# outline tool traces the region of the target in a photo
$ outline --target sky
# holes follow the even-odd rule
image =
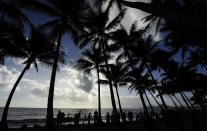
[[[54,104],[54,108],[97,108],[97,100],[98,102],[97,93],[97,80],[96,73],[92,71],[91,75],[87,75],[80,71],[74,68],[75,62],[77,59],[81,57],[81,52],[79,48],[75,45],[68,35],[64,35],[62,39],[63,46],[68,56],[67,61],[65,65],[59,65],[59,70],[56,77]],[[37,72],[33,67],[28,71],[26,73],[18,86],[11,103],[11,107],[23,107],[42,108],[46,108],[51,69],[46,68],[39,65],[39,71]],[[19,75],[24,67],[22,59],[10,59],[12,58],[6,60],[5,66],[0,66],[0,107],[4,107],[5,103],[13,85]],[[119,89],[121,101],[123,108],[142,108],[142,105],[138,95],[134,92],[130,93],[127,88],[121,88]],[[125,17],[123,23],[128,30],[130,25],[136,20],[143,18],[146,14],[140,11],[133,9],[129,8]],[[101,102],[102,108],[111,108],[111,103],[109,90],[109,86],[101,86]],[[44,23],[48,18],[35,13],[27,12],[30,19],[36,24]],[[166,102],[168,105],[172,105],[171,101],[167,97]],[[153,105],[157,106],[150,95],[149,97]],[[138,22],[138,28],[144,25],[140,22]],[[110,15],[113,16],[116,11],[115,11]],[[157,101],[160,101],[159,97]]]

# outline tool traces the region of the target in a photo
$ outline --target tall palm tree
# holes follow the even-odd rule
[[[103,11],[101,6],[96,10],[98,11],[91,11],[92,16],[88,16],[88,22],[87,20],[84,24],[84,32],[82,36],[81,37],[79,46],[82,47],[86,46],[89,42],[93,42],[91,43],[98,48],[101,48],[101,52],[102,52],[105,58],[104,60],[106,65],[107,72],[110,72],[107,56],[108,52],[107,51],[109,44],[108,46],[108,41],[112,39],[108,32],[109,32],[115,28],[120,22],[123,14],[122,15],[123,11],[110,21],[109,20],[109,14],[112,3],[109,3],[108,7]],[[113,89],[112,80],[109,80],[109,86],[112,104],[113,110],[115,113],[116,115],[117,110],[115,102],[114,94]]]
[[[191,106],[192,106],[191,102],[188,100],[187,99],[183,93],[183,91],[191,91],[192,89],[196,89],[195,87],[199,86],[194,84],[195,82],[197,85],[196,79],[195,79],[197,75],[196,72],[196,70],[191,68],[187,66],[183,66],[183,65],[180,66],[176,64],[175,63],[173,67],[173,64],[167,73],[164,73],[162,74],[166,76],[163,79],[167,81],[166,83],[167,83],[168,88],[164,88],[167,90],[170,90],[171,93],[179,93],[182,98],[189,109],[191,110]],[[167,76],[168,73],[172,75]]]
[[[5,30],[5,34],[1,34],[1,38],[2,37],[5,39],[6,43],[1,43],[4,45],[0,53],[1,54],[5,57],[23,58],[26,59],[24,63],[26,65],[19,76],[12,89],[10,93],[5,106],[4,109],[1,120],[1,128],[4,129],[8,129],[7,120],[8,110],[14,93],[17,87],[23,76],[30,68],[33,63],[38,72],[38,66],[37,62],[39,62],[44,65],[49,66],[51,66],[54,58],[54,55],[56,47],[54,43],[50,42],[47,35],[41,32],[40,30],[33,28],[30,37],[27,37],[22,33],[23,32],[13,25],[9,24],[7,24],[8,28]],[[59,61],[60,60],[60,56],[58,56]],[[4,29],[6,25],[6,24],[4,24]],[[6,45],[3,44],[8,44]]]
[[[147,38],[136,42],[138,43],[134,45],[135,46],[130,47],[131,52],[132,50],[133,55],[135,55],[141,64],[147,71],[151,78],[154,82],[154,84],[157,88],[158,86],[157,82],[152,72],[155,67],[151,66],[152,65],[155,63],[156,63],[153,58],[158,52],[159,55],[160,50],[158,48],[157,43],[156,43],[153,41],[151,36],[148,36]],[[167,106],[161,93],[158,87],[157,90],[159,94],[160,98],[165,109],[168,110]],[[151,68],[152,67],[154,68]]]
[[[60,50],[62,40],[62,36],[66,33],[70,33],[70,35],[76,42],[77,35],[78,35],[77,31],[80,26],[79,22],[84,16],[83,14],[87,12],[86,9],[87,5],[86,1],[82,0],[69,0],[71,1],[65,0],[48,0],[47,2],[43,2],[38,0],[29,0],[31,1],[25,0],[19,0],[20,5],[25,8],[43,13],[53,18],[53,19],[43,25],[43,30],[52,34],[52,38],[54,42],[55,40],[57,44],[57,46],[54,59],[53,64],[52,72],[50,82],[48,99],[47,110],[46,121],[46,125],[49,129],[53,129],[54,125],[53,110],[53,106],[54,92],[55,82],[56,76],[58,57]]]
[[[114,88],[115,86],[118,102],[119,108],[121,116],[122,117],[123,112],[122,108],[119,94],[118,89],[121,86],[126,86],[126,82],[124,80],[126,72],[127,74],[128,68],[125,66],[123,66],[125,65],[119,62],[114,63],[116,64],[110,64],[109,66],[110,72],[109,74],[105,68],[102,68],[101,73],[103,73],[105,77],[108,80],[100,80],[105,82],[103,83],[109,83],[109,80],[112,80],[113,84]]]
[[[135,70],[136,67],[135,62],[136,64],[139,60],[134,56],[133,55],[131,51],[130,52],[130,47],[134,45],[137,42],[143,41],[142,35],[144,31],[142,30],[137,30],[136,23],[136,21],[131,27],[129,33],[129,35],[126,30],[122,28],[117,30],[111,34],[114,37],[115,41],[115,45],[120,49],[122,49],[122,53],[119,55],[117,59],[120,60],[125,59],[132,71]],[[156,102],[160,107],[162,110],[162,107],[158,101],[156,99],[152,93],[151,90],[149,90],[150,94]]]
[[[95,70],[97,74],[98,90],[98,110],[99,114],[100,122],[102,121],[101,116],[101,103],[100,86],[100,63],[101,65],[104,61],[104,57],[102,53],[101,55],[100,49],[96,49],[95,47],[92,47],[91,50],[86,50],[82,53],[83,57],[83,58],[78,59],[77,62],[76,68],[83,70],[84,70],[85,73],[91,73],[92,70]]]
[[[134,90],[138,92],[140,96],[140,97],[143,107],[144,110],[147,115],[148,118],[149,116],[149,112],[144,99],[143,95],[146,90],[146,88],[150,88],[148,86],[153,84],[153,81],[149,79],[149,75],[145,73],[145,75],[142,70],[144,69],[138,68],[140,69],[136,69],[133,71],[128,72],[124,81],[126,81],[130,83],[129,89],[132,90]]]

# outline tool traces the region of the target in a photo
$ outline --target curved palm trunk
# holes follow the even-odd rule
[[[154,82],[154,84],[157,88],[158,86],[154,77],[152,73],[152,72],[147,64],[145,64],[146,67],[150,76]],[[168,111],[168,108],[165,102],[161,92],[158,88],[157,90],[158,92],[163,105],[166,110]]]
[[[144,99],[143,94],[140,88],[139,91],[140,96],[143,106],[145,113],[146,111],[147,116],[149,116],[149,113]],[[131,60],[132,60],[127,48],[128,47],[124,47],[124,49],[128,58],[128,60],[129,60],[132,71],[136,70],[135,69],[133,65]]]
[[[113,89],[112,82],[110,78],[109,80],[109,85],[111,98],[113,111],[114,111],[115,115],[117,114],[117,111],[115,99]],[[104,42],[105,41],[101,40],[102,43],[101,44],[103,51],[103,52],[105,59],[104,59],[106,66],[107,72],[110,73],[110,71],[107,58],[105,47]]]
[[[140,88],[139,91],[140,97],[144,110],[145,114],[146,113],[148,119],[149,117],[149,112],[146,105],[143,95],[142,91],[141,90]]]
[[[185,108],[181,102],[180,103],[180,99],[179,101],[177,97],[173,95],[174,97],[184,110]]]
[[[99,79],[100,81],[99,71],[99,67],[96,67],[97,72],[98,84],[98,110],[100,123],[102,121],[101,110],[101,103],[100,90],[100,84]]]
[[[117,84],[115,84],[115,87],[118,100],[119,108],[121,117],[122,117],[122,120],[124,120],[122,116],[124,115],[123,114],[122,108],[119,95],[118,88]]]
[[[179,92],[179,93],[184,101],[186,105],[189,109],[189,110],[193,110],[192,109],[188,103],[185,98],[181,92]]]
[[[205,24],[205,23],[207,19],[203,12],[207,12],[207,7],[204,6],[199,8],[195,6],[194,7],[174,6],[158,5],[154,5],[147,3],[141,2],[137,2],[121,1],[121,3],[127,6],[134,8],[139,9],[147,13],[149,13],[155,16],[163,18],[169,21],[171,21],[181,23],[194,28],[203,30],[204,28],[206,31],[207,27]]]
[[[145,91],[144,94],[147,100],[152,112],[157,119],[156,111],[155,113],[154,109],[153,106],[152,106],[150,101]],[[150,118],[152,118],[151,114],[149,114]]]
[[[9,107],[13,96],[16,89],[18,85],[25,73],[30,67],[31,63],[29,61],[21,73],[14,85],[10,93],[5,106],[3,112],[0,124],[0,129],[2,129],[7,130],[8,128],[7,120],[8,112]]]
[[[185,94],[184,92],[181,92],[186,99],[192,108],[193,105],[189,99]]]
[[[155,101],[162,110],[163,108],[157,100],[150,90],[148,88],[148,91]]]
[[[60,50],[61,44],[62,34],[62,30],[60,30],[58,38],[56,51],[53,64],[51,77],[50,82],[49,92],[48,97],[47,109],[46,122],[46,126],[48,130],[54,130],[55,122],[54,124],[53,111],[53,106],[54,92],[55,82],[58,63],[58,58]]]
[[[180,110],[173,98],[172,98],[170,94],[168,95],[171,100],[175,106],[178,111],[180,111]]]

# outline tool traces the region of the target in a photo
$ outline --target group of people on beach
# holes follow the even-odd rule
[[[150,116],[145,113],[146,112],[141,112],[141,111],[135,115],[134,116],[133,112],[128,112],[127,115],[124,111],[121,115],[118,111],[115,115],[115,112],[112,111],[111,115],[108,111],[106,114],[104,119],[103,117],[100,118],[97,111],[95,111],[93,115],[90,113],[87,115],[85,112],[84,116],[81,117],[81,111],[78,111],[80,112],[74,114],[74,116],[70,116],[73,115],[68,113],[67,117],[64,116],[66,116],[63,111],[62,113],[59,109],[56,120],[57,126],[61,126],[64,124],[62,123],[74,122],[74,125],[79,125],[81,120],[83,125],[87,124],[89,125],[93,123],[95,125],[97,125],[101,123],[112,124],[118,121],[119,122],[129,122],[142,120],[148,118],[146,117],[150,117],[150,119],[156,119],[158,115],[157,113],[157,116],[152,113],[150,113],[149,112]]]

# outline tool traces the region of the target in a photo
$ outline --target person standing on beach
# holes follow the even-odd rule
[[[91,113],[89,113],[88,116],[88,125],[90,125],[91,115]]]
[[[60,122],[61,112],[59,109],[56,120],[58,128],[60,126]]]
[[[107,112],[106,119],[106,124],[110,124],[111,118],[110,120],[111,117],[109,113],[110,112]]]
[[[94,124],[97,124],[98,122],[98,114],[97,109],[94,113]]]
[[[125,122],[126,122],[126,113],[124,111],[122,114],[122,121]]]

